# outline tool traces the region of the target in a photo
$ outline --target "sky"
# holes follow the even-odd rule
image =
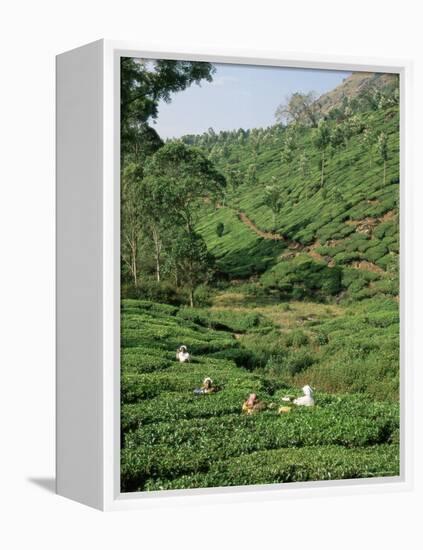
[[[247,129],[270,126],[275,123],[275,111],[279,104],[290,94],[297,91],[306,92],[313,90],[320,95],[334,88],[352,73],[336,71],[223,64],[215,64],[216,70],[211,83],[202,81],[200,86],[195,84],[183,91],[173,94],[170,103],[160,102],[158,119],[153,126],[162,138],[173,138],[188,134],[201,134],[211,127],[216,131],[242,128]]]

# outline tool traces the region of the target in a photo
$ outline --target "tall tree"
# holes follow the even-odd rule
[[[291,125],[285,132],[283,141],[283,145],[281,154],[282,160],[288,167],[288,175],[290,175],[291,167],[292,163],[294,159],[297,146],[296,132],[295,125]]]
[[[257,172],[257,167],[255,163],[251,163],[248,167],[246,175],[246,179],[248,184],[252,186],[256,185],[258,181]]]
[[[309,173],[309,159],[306,153],[304,152],[300,155],[298,163],[300,173],[303,180],[304,180],[308,177]]]
[[[123,264],[125,264],[132,278],[133,283],[136,287],[139,281],[138,274],[139,268],[138,263],[140,236],[142,226],[141,209],[141,192],[140,183],[142,179],[142,174],[139,165],[133,162],[127,164],[123,169],[121,181],[121,255]]]
[[[224,178],[200,150],[185,145],[181,142],[170,142],[163,146],[153,155],[147,159],[144,169],[144,175],[141,186],[142,210],[143,222],[152,241],[155,261],[157,282],[161,280],[163,256],[175,238],[174,233],[182,226],[187,234],[194,233],[194,229],[200,210],[201,203],[206,199],[215,204],[222,196],[226,183]]]
[[[333,128],[330,135],[330,145],[334,152],[345,147],[347,143],[347,138],[345,132],[345,128],[343,124],[336,124]]]
[[[253,128],[250,133],[249,139],[251,146],[253,160],[255,164],[257,162],[257,158],[260,151],[261,135],[260,130],[256,128]]]
[[[122,58],[121,65],[121,134],[122,154],[133,152],[134,144],[139,143],[139,134],[148,122],[157,118],[158,112],[159,101],[171,102],[171,93],[182,91],[194,83],[198,84],[203,80],[211,81],[215,69],[212,64],[205,62],[177,61],[173,60],[154,60],[129,58]]]
[[[329,125],[327,121],[321,120],[315,130],[314,137],[314,142],[321,155],[320,159],[321,181],[321,186],[325,185],[324,184],[324,173],[326,157],[326,153],[327,149],[330,144],[330,140],[331,136]]]
[[[155,268],[155,273],[157,282],[161,282],[163,258],[163,248],[167,240],[169,241],[168,235],[173,225],[178,221],[173,208],[172,200],[167,191],[167,182],[162,178],[151,179],[148,175],[142,179],[140,186],[140,217],[142,220],[144,231],[151,241],[153,245],[153,253]]]
[[[296,92],[287,97],[285,102],[281,103],[277,109],[275,114],[276,118],[281,124],[288,125],[294,122],[301,126],[306,126],[317,127],[319,121],[322,117],[322,110],[316,92],[312,91],[306,93]]]
[[[231,186],[232,190],[235,191],[244,181],[244,175],[242,171],[238,168],[233,167],[228,170],[227,171],[227,181]]]
[[[148,190],[147,197],[150,201],[155,201],[163,216],[169,216],[178,220],[180,224],[185,226],[188,231],[193,231],[195,223],[199,214],[199,207],[206,199],[215,204],[222,197],[226,184],[225,178],[206,157],[201,150],[192,147],[188,147],[181,142],[171,142],[166,144],[147,160],[144,170],[144,189]]]
[[[273,217],[273,229],[276,229],[276,216],[281,210],[283,205],[282,200],[282,193],[280,188],[274,183],[272,185],[268,185],[265,189],[265,193],[263,203],[271,209]]]
[[[190,307],[194,307],[194,293],[197,286],[203,283],[207,283],[213,273],[214,259],[207,249],[206,244],[202,236],[194,231],[187,231],[183,228],[174,238],[171,250],[171,254],[173,266],[177,273],[177,279],[181,284],[187,287]]]
[[[121,138],[121,162],[122,168],[129,162],[136,162],[141,169],[147,157],[157,151],[164,143],[157,133],[154,128],[150,127],[146,122],[141,123],[131,130],[131,135],[126,134],[125,139]]]
[[[383,185],[387,184],[386,183],[386,165],[389,158],[388,143],[386,134],[383,132],[381,132],[378,137],[377,145],[378,153],[383,163]]]
[[[372,166],[373,158],[373,152],[374,146],[376,142],[376,135],[374,131],[370,127],[366,127],[363,132],[361,138],[361,144],[363,151],[369,155],[369,168],[373,167]]]

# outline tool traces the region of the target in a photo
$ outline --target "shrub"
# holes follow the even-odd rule
[[[241,457],[234,457],[211,466],[207,473],[197,474],[189,474],[173,479],[147,479],[144,489],[148,491],[154,490],[214,487],[233,485],[246,485],[293,482],[315,480],[353,479],[362,477],[399,476],[399,446],[395,445],[379,445],[361,449],[347,449],[337,446],[309,447],[294,449],[281,449],[255,452]]]
[[[210,306],[212,302],[212,293],[210,287],[204,285],[200,285],[195,289],[194,294],[194,302],[197,307],[203,307]]]
[[[374,262],[378,260],[387,254],[388,250],[386,246],[381,243],[366,250],[365,254],[365,258],[371,262]]]
[[[291,376],[294,376],[305,370],[311,366],[314,362],[314,361],[310,354],[306,352],[296,352],[288,355],[285,362],[285,367],[288,372]]]
[[[309,339],[307,335],[302,330],[298,329],[291,331],[286,337],[286,345],[289,347],[296,347],[296,348],[304,346],[308,344],[309,343]]]
[[[253,370],[257,368],[261,368],[265,364],[266,358],[265,356],[258,354],[244,348],[232,348],[215,352],[213,355],[214,358],[223,359],[234,361],[237,366],[249,370]]]
[[[222,236],[224,233],[225,227],[223,222],[218,222],[216,226],[216,233],[218,237],[222,237]]]
[[[322,346],[328,344],[329,340],[328,336],[324,333],[319,333],[315,335],[315,342],[320,346]]]
[[[302,299],[306,297],[321,299],[325,296],[337,294],[341,289],[341,270],[335,267],[330,268],[323,262],[317,262],[311,259],[307,256],[299,255],[298,257],[289,262],[281,262],[262,276],[261,281],[268,290],[276,289],[280,291],[282,295],[296,299]]]
[[[169,282],[159,282],[147,279],[143,279],[139,286],[137,288],[137,298],[177,305],[187,303],[187,297],[183,290],[174,288],[174,285]]]
[[[253,452],[293,447],[337,445],[347,448],[360,447],[387,443],[399,427],[398,410],[367,403],[357,403],[346,400],[325,407],[312,409],[297,409],[292,415],[281,416],[271,411],[256,416],[246,417],[239,414],[232,414],[208,418],[181,420],[176,424],[172,422],[160,422],[156,424],[149,424],[128,433],[125,439],[125,447],[122,452],[122,479],[124,490],[135,490],[144,488],[146,481],[150,478],[172,479],[187,474],[209,470],[212,465],[242,455],[247,456]],[[192,441],[196,441],[194,453]]]

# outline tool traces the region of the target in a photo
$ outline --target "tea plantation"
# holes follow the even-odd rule
[[[227,184],[216,200],[201,195],[189,213],[190,240],[184,240],[186,250],[175,248],[172,227],[161,228],[164,239],[152,241],[149,225],[137,244],[142,256],[134,285],[135,263],[127,262],[122,271],[121,394],[121,491],[141,491],[399,475],[399,106],[391,96],[374,107],[351,109],[352,101],[316,127],[275,125],[268,128],[214,132],[186,137],[163,146],[157,158],[164,158],[175,150],[201,158],[200,167],[213,162],[213,178],[221,172]],[[305,383],[315,388],[315,407],[291,407],[290,412],[278,413],[285,396],[298,397]],[[179,175],[185,190],[195,196],[197,171],[175,165],[169,173]],[[254,391],[268,408],[251,416],[241,413],[242,402]],[[209,395],[194,395],[194,391],[208,375],[221,390]],[[186,345],[193,359],[181,365],[174,356],[178,346]],[[207,272],[196,278],[194,265],[198,258],[207,259]],[[157,159],[150,164],[149,182],[164,177],[157,167]],[[192,260],[187,250],[196,248],[198,256]]]
[[[124,300],[122,306],[122,410],[121,414],[122,434],[121,475],[123,491],[133,491],[232,485],[399,475],[399,409],[396,401],[395,344],[377,360],[385,345],[384,330],[399,323],[393,307],[381,315],[379,304],[365,314],[353,308],[342,316],[338,306],[328,309],[321,321],[307,321],[307,328],[297,329],[304,316],[304,302],[292,303],[289,310],[283,312],[278,305],[262,308],[217,306],[212,308],[192,309],[136,300]],[[293,408],[290,414],[278,414],[284,395],[298,395],[304,367],[307,371],[307,380],[318,380],[315,408]],[[242,402],[250,392],[256,392],[268,406],[267,410],[252,416],[241,415]],[[204,376],[210,376],[221,389],[215,394],[195,396],[192,389],[200,386]],[[192,362],[183,364],[176,361],[175,350],[182,341],[192,352]],[[309,306],[309,318],[319,312],[320,304]],[[360,349],[356,343],[360,333],[367,334]],[[275,356],[275,349],[287,351]],[[380,389],[375,386],[375,379],[381,383]],[[310,353],[309,363],[305,351]]]

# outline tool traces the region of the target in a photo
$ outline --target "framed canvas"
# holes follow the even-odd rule
[[[407,142],[410,125],[410,66],[408,62],[294,54],[160,49],[129,43],[101,40],[57,56],[57,493],[102,510],[156,506],[164,503],[200,503],[409,489],[412,483],[412,368],[406,331],[411,274],[407,245],[410,234],[411,175]]]

